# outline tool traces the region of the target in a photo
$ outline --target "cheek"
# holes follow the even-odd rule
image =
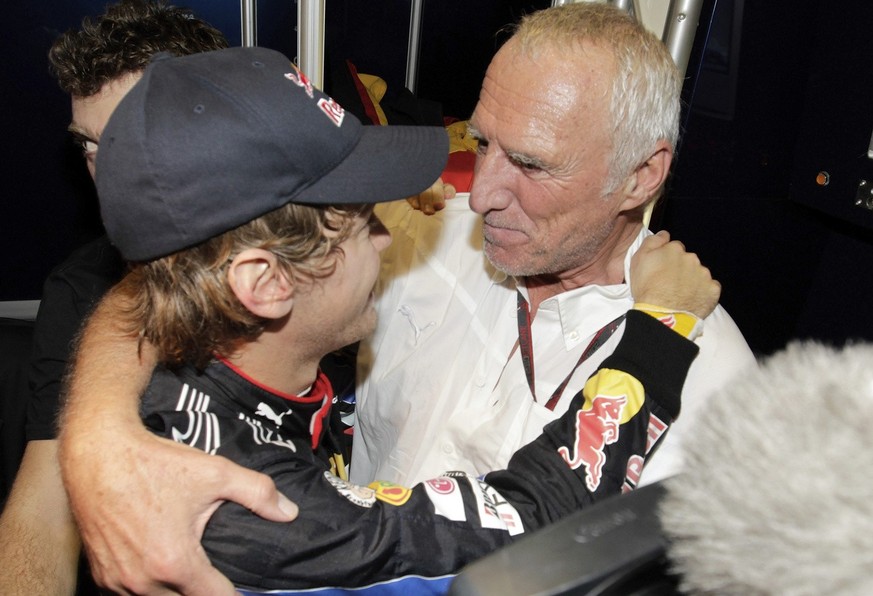
[[[527,221],[527,226],[534,235],[544,237],[555,235],[570,231],[580,223],[580,214],[574,200],[559,196],[545,188],[534,184],[529,184],[527,189],[523,189],[519,196],[516,216],[523,222]]]

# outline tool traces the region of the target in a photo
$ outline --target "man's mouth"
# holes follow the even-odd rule
[[[490,224],[486,221],[483,226],[483,234],[486,242],[498,245],[510,245],[522,243],[526,240],[527,236],[521,231],[513,228]]]

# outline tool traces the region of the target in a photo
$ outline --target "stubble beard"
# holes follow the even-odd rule
[[[499,249],[485,237],[483,250],[488,261],[497,269],[510,276],[517,277],[526,277],[546,275],[555,275],[588,265],[596,259],[616,225],[615,220],[608,220],[603,222],[587,235],[586,242],[564,251],[563,242],[559,243],[557,250],[549,252],[544,248],[535,248],[531,250],[529,246],[519,246],[514,248],[512,254],[522,255],[517,259],[500,259],[498,255]]]

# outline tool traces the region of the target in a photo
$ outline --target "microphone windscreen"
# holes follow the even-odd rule
[[[694,422],[694,432],[687,439],[683,472],[665,482],[667,490],[658,513],[670,542],[669,555],[675,570],[682,576],[681,587],[686,593],[743,594],[873,594],[873,345],[855,344],[840,350],[813,343],[796,343],[770,358],[712,398]]]

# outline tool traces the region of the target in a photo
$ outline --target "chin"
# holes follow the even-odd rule
[[[536,274],[531,272],[530,267],[517,263],[514,259],[508,258],[505,251],[499,251],[501,255],[495,255],[496,250],[490,247],[485,249],[485,254],[489,262],[498,270],[510,276],[518,277],[532,275]]]
[[[347,343],[353,343],[361,340],[373,334],[376,328],[377,322],[377,315],[374,307],[370,306],[361,316],[357,321],[350,323],[348,329],[354,331],[353,336]]]

